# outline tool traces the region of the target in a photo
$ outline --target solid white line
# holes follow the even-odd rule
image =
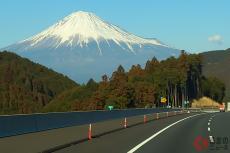
[[[173,123],[159,131],[153,135],[142,142],[127,152],[128,153],[132,153],[139,149],[141,147],[154,138],[169,128],[173,126],[178,123],[190,118],[200,115],[204,114],[202,113],[203,114],[198,114],[187,117]]]
[[[210,131],[210,127],[208,127],[208,131]]]
[[[213,136],[209,136],[210,142],[213,143],[214,143],[214,141]]]

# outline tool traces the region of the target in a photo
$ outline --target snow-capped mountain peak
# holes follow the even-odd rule
[[[60,46],[66,45],[70,47],[74,47],[78,44],[80,47],[87,46],[88,43],[93,40],[97,42],[97,44],[100,49],[100,41],[103,40],[107,41],[112,41],[116,43],[119,47],[121,43],[125,44],[130,50],[133,50],[132,45],[135,44],[141,45],[146,44],[158,45],[167,47],[165,45],[154,39],[146,39],[136,36],[125,31],[116,26],[113,25],[106,22],[94,14],[87,12],[79,11],[71,14],[37,35],[34,36],[19,43],[25,42],[29,42],[31,47],[38,45],[44,41],[47,41],[49,38],[56,41],[49,41],[53,43],[49,46],[56,48]]]
[[[178,56],[180,52],[176,48],[171,48],[156,39],[146,39],[139,37],[103,20],[99,17],[92,13],[80,11],[71,14],[56,23],[40,33],[27,39],[2,49],[12,51],[35,62],[39,63],[62,73],[79,82],[85,82],[90,78],[94,78],[98,81],[103,74],[112,74],[112,71],[116,69],[116,66],[123,65],[125,69],[129,68],[134,64],[139,64],[144,66],[147,60],[151,59],[155,56],[159,59],[163,59],[172,56]]]

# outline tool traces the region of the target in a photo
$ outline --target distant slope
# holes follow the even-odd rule
[[[226,93],[225,100],[226,100],[230,101],[230,49],[228,49],[226,50],[213,51],[207,52],[201,53],[201,54],[203,58],[203,74],[206,76],[213,76],[218,78],[225,83],[226,87]]]
[[[0,52],[0,114],[25,113],[30,113],[39,111],[47,104],[57,95],[62,92],[78,85],[75,82],[66,77],[61,74],[57,73],[52,70],[38,64],[32,62],[13,53],[8,52],[4,51],[5,52]]]

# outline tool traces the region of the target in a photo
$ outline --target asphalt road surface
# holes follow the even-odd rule
[[[230,113],[205,113],[199,114],[191,113],[189,114],[179,115],[152,121],[147,123],[132,127],[119,131],[98,137],[91,139],[93,140],[88,141],[78,144],[72,146],[55,152],[58,153],[123,153],[130,153],[134,152],[139,153],[182,153],[204,153],[208,152],[213,153],[218,152],[223,152],[230,153]]]

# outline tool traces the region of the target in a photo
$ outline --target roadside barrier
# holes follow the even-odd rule
[[[0,138],[11,136],[19,135],[29,133],[39,132],[49,130],[68,127],[78,126],[83,125],[87,125],[100,122],[107,121],[111,120],[128,118],[134,116],[143,115],[162,112],[179,110],[181,109],[153,108],[143,109],[145,108],[141,109],[127,109],[107,111],[101,110],[97,111],[63,112],[46,113],[28,114],[5,115],[0,115]],[[142,117],[142,123],[143,121],[143,116]]]
[[[156,119],[159,119],[159,113],[156,114]]]
[[[168,117],[174,120],[179,117],[174,118],[173,116],[187,113],[188,110],[176,109],[140,109],[136,110],[123,110],[105,111],[83,112],[59,113],[43,114],[0,116],[0,134],[13,134],[15,135],[24,133],[31,129],[36,131],[38,130],[45,129],[49,127],[50,130],[44,130],[39,132],[33,133],[29,133],[24,135],[1,138],[1,144],[0,146],[1,150],[9,150],[5,152],[15,152],[15,147],[9,147],[12,146],[18,146],[18,144],[27,145],[28,141],[30,144],[27,148],[26,146],[26,151],[22,148],[18,148],[18,152],[31,152],[49,153],[81,143],[87,141],[94,141],[94,138],[98,138],[107,135],[111,133],[116,132],[123,130],[123,132],[129,131],[131,127],[140,126],[153,126],[159,123],[158,119],[165,120],[168,113]],[[64,125],[63,128],[59,128],[58,124],[59,125]],[[146,119],[144,123],[144,115]]]
[[[124,128],[127,128],[127,118],[125,116],[124,123]]]
[[[129,127],[136,126],[134,125],[146,124],[148,122],[160,119],[160,118],[164,118],[176,116],[177,115],[185,114],[188,112],[185,110],[180,110],[178,111],[163,112],[159,113],[147,114],[143,115],[143,121],[141,122],[140,120],[132,123],[130,123]],[[122,119],[122,126],[120,129],[117,125],[117,129],[115,128],[116,129],[111,129],[111,131],[115,131],[124,129],[128,127],[128,122],[129,118],[133,118],[131,117],[126,117]],[[93,134],[92,129],[91,123],[90,125],[89,123],[88,139],[89,140],[90,140],[95,137],[97,137],[97,135],[104,135],[102,134],[97,134],[99,133]],[[97,123],[95,123],[95,126],[97,126]],[[104,132],[107,133],[111,133],[109,132]],[[149,120],[148,118],[149,115]],[[138,117],[137,115],[136,117]]]
[[[168,117],[172,117],[176,115],[178,115],[187,114],[187,110],[180,110],[176,111],[162,112],[153,113],[149,113],[142,115],[133,116],[129,117],[124,117],[124,118],[107,121],[99,122],[93,124],[93,127],[91,123],[85,126],[88,127],[88,133],[87,137],[83,135],[82,137],[78,139],[74,139],[74,141],[51,148],[47,149],[42,151],[42,153],[51,153],[76,144],[86,141],[92,141],[94,137],[95,138],[100,137],[114,132],[126,129],[128,127],[130,128],[138,125],[145,124],[146,124],[155,120],[163,119]],[[85,132],[83,131],[77,131],[80,133]],[[129,120],[129,124],[128,122]]]
[[[92,124],[89,124],[88,135],[88,140],[91,140],[92,138]]]
[[[147,121],[147,117],[148,116],[144,115],[144,123],[148,122]]]

